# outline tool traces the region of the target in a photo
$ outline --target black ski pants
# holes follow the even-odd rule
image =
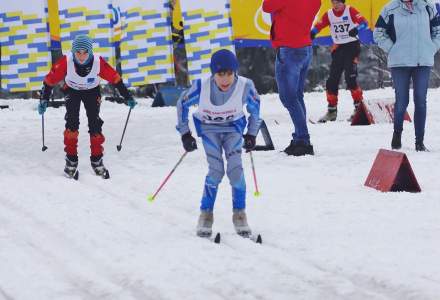
[[[83,102],[86,112],[88,120],[89,133],[92,135],[101,133],[102,131],[103,120],[99,116],[101,100],[100,86],[89,90],[75,90],[68,87],[65,91],[66,110],[65,119],[66,123],[65,128],[76,132],[79,128],[79,116],[81,100]]]
[[[345,74],[345,79],[347,86],[348,90],[354,90],[358,87],[357,80],[358,72],[357,67],[360,54],[360,41],[355,41],[345,44],[337,45],[336,49],[332,53],[332,60],[330,68],[330,74],[328,79],[326,83],[326,88],[327,92],[333,95],[338,95],[339,84],[343,71]]]

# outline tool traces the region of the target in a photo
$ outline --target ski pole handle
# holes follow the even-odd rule
[[[253,176],[255,189],[254,195],[255,197],[259,197],[261,194],[258,187],[257,178],[256,174],[254,161],[252,153],[252,151],[249,151],[251,162]]]
[[[153,202],[158,194],[162,188],[167,182],[177,168],[181,163],[185,157],[188,153],[186,150],[184,153],[176,164],[171,171],[166,177],[154,194],[149,196],[148,199],[149,202]]]

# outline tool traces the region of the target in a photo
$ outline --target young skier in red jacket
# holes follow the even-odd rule
[[[348,88],[351,92],[355,107],[355,111],[363,99],[363,93],[357,82],[357,77],[358,73],[357,69],[360,53],[360,44],[358,36],[359,31],[368,28],[367,21],[355,8],[345,4],[345,0],[331,0],[333,8],[326,12],[312,30],[311,33],[312,40],[325,27],[330,26],[331,36],[334,44],[332,48],[332,62],[330,68],[330,74],[326,84],[326,88],[328,107],[328,112],[318,121],[322,123],[329,121],[335,121],[337,116],[338,91],[340,79],[344,71],[345,75],[345,80]]]
[[[78,179],[78,158],[77,151],[80,105],[82,101],[86,110],[90,137],[90,142],[91,154],[90,158],[92,167],[97,175],[101,176],[106,179],[109,178],[109,173],[103,163],[103,144],[105,140],[102,130],[103,121],[99,116],[101,101],[100,84],[100,78],[104,79],[115,86],[128,105],[132,108],[137,104],[129,93],[120,76],[99,54],[93,54],[92,45],[92,41],[87,35],[79,35],[73,41],[71,53],[65,55],[54,65],[44,79],[40,103],[38,107],[39,114],[43,114],[46,110],[53,87],[59,82],[64,80],[63,91],[65,95],[66,109],[65,122],[64,141],[66,157],[65,159],[66,163],[64,171],[67,177]]]

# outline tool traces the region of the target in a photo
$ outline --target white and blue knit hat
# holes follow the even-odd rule
[[[85,63],[86,63],[90,60],[93,55],[93,43],[91,39],[86,35],[80,35],[76,36],[72,44],[72,52],[73,54],[78,51],[81,50],[87,50],[89,57]]]

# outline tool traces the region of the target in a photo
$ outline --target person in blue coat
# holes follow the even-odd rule
[[[188,91],[183,93],[177,103],[177,115],[178,123],[176,128],[181,135],[184,149],[189,152],[197,149],[196,139],[193,137],[188,125],[189,108],[194,105],[198,105],[197,111],[193,114],[193,118],[198,137],[201,138],[209,166],[209,170],[205,180],[204,189],[200,207],[201,211],[197,227],[197,236],[208,237],[212,235],[213,213],[218,187],[225,173],[223,157],[223,152],[227,162],[226,173],[232,188],[233,222],[236,231],[239,235],[248,236],[252,233],[248,224],[245,210],[246,206],[246,186],[241,159],[242,147],[247,151],[252,151],[255,147],[257,134],[261,124],[260,115],[260,99],[252,81],[246,78],[237,75],[238,63],[235,54],[223,48],[212,55],[210,66],[212,74],[209,78],[202,80],[196,80]],[[247,121],[242,107],[246,105],[246,110],[250,114]],[[243,133],[247,127],[247,133]]]
[[[414,111],[415,145],[416,151],[427,151],[424,141],[427,107],[427,92],[431,69],[434,64],[434,56],[440,47],[440,20],[437,9],[431,1],[425,0],[391,0],[382,10],[375,27],[374,34],[374,40],[388,55],[388,66],[391,70],[395,93],[394,130],[391,145],[392,149],[398,149],[402,147],[401,139],[404,117],[409,101],[410,82],[413,81],[415,111]]]

